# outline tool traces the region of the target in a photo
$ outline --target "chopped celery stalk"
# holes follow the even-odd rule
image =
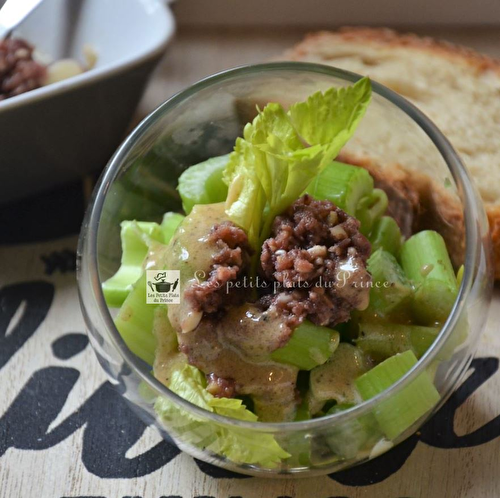
[[[297,367],[301,370],[311,370],[315,367],[324,363],[329,359],[339,344],[339,333],[329,328],[315,325],[309,321],[305,321],[295,329],[291,337],[285,346],[274,351],[271,355],[271,359],[278,362],[293,365]]]
[[[363,322],[359,324],[359,336],[355,341],[356,345],[364,352],[378,362],[386,359],[398,353],[401,353],[411,349],[411,341],[408,332],[408,330],[396,324],[390,324],[383,322]]]
[[[457,291],[449,287],[441,281],[432,279],[424,282],[415,292],[414,300],[412,304],[412,308],[415,316],[418,321],[427,325],[431,325],[437,323],[444,323],[448,317],[450,313],[456,298]]]
[[[294,421],[300,421],[309,420],[311,419],[311,415],[310,413],[308,404],[307,399],[304,399],[301,403],[297,408],[295,416]]]
[[[298,406],[296,410],[294,421],[298,421],[307,420],[311,419],[311,416],[308,404],[307,395],[309,387],[309,381],[310,375],[309,371],[298,371],[296,386],[297,389],[301,398],[301,402]]]
[[[184,216],[178,213],[171,212],[167,212],[164,216],[160,227],[162,231],[163,237],[163,243],[168,245],[177,228],[184,218]]]
[[[158,242],[167,245],[176,229],[184,217],[177,213],[169,212],[164,215],[161,225],[153,222],[123,221],[121,225],[121,239],[122,251],[121,266],[115,275],[102,284],[103,294],[109,307],[118,307],[122,305],[134,284],[139,278],[143,271],[143,262],[152,244]]]
[[[222,179],[223,172],[229,161],[229,154],[221,156],[214,157],[203,162],[189,167],[179,178],[178,190],[182,200],[183,208],[188,215],[195,204],[209,204],[221,202],[225,200],[227,196],[228,188]]]
[[[336,404],[334,405],[327,411],[326,415],[330,415],[338,413],[346,410],[355,406],[354,404],[350,403],[346,403],[344,404]]]
[[[372,193],[370,197],[369,210],[371,217],[374,222],[380,219],[384,214],[387,210],[388,206],[388,197],[384,190],[375,188]]]
[[[386,211],[388,204],[388,198],[383,190],[375,189],[373,179],[366,169],[334,161],[324,169],[308,187],[307,192],[317,199],[326,199],[331,201],[349,214],[359,219],[361,223],[361,231],[368,235],[373,225]]]
[[[373,417],[364,415],[360,418],[355,418],[338,425],[338,428],[330,430],[327,434],[325,438],[328,445],[335,454],[345,459],[350,459],[356,457],[358,453],[373,432],[372,428],[374,427]],[[355,405],[347,403],[345,404],[339,404],[335,405],[327,411],[327,415],[338,413],[348,409]]]
[[[412,324],[410,332],[410,337],[413,350],[418,358],[421,358],[434,342],[440,332],[440,328],[417,326]]]
[[[139,278],[143,272],[142,264],[148,252],[149,245],[153,241],[163,242],[163,235],[161,227],[157,223],[151,222],[123,221],[121,224],[121,239],[122,251],[121,266],[115,275],[103,283],[102,287],[104,296],[107,304],[111,307],[118,307],[122,305],[131,289],[131,287]]]
[[[274,398],[267,396],[252,395],[253,408],[253,412],[258,416],[259,420],[270,422],[290,422],[294,420],[296,413],[296,406],[294,400],[289,400],[288,403],[281,400],[276,401]]]
[[[390,253],[395,256],[397,256],[401,247],[402,241],[402,235],[399,227],[396,221],[391,216],[382,216],[377,222],[376,220],[369,238],[372,248],[372,253],[379,249],[382,249]]]
[[[162,306],[149,305],[155,307],[154,314],[152,332],[157,341],[157,346],[156,357],[160,356],[165,359],[170,355],[178,353],[178,346],[177,335],[168,318],[168,309],[166,305]]]
[[[429,279],[438,280],[443,282],[453,289],[457,287],[455,274],[449,256],[444,240],[440,234],[431,230],[427,230],[418,233],[409,238],[403,245],[401,252],[401,259],[403,268],[408,276],[415,284],[419,284]]]
[[[311,467],[311,439],[302,435],[301,433],[291,435],[283,449],[293,456],[286,460],[287,464],[295,466]]]
[[[359,201],[356,211],[355,216],[360,222],[360,229],[363,234],[368,235],[371,231],[375,222],[379,220],[386,211],[388,206],[388,198],[385,192],[380,189],[374,189],[372,193]]]
[[[359,336],[355,341],[357,346],[364,352],[377,361],[382,361],[396,354],[404,352],[408,350],[413,350],[418,357],[422,356],[437,336],[439,329],[435,328],[412,325],[403,325],[379,321],[372,321],[359,323]]]
[[[439,402],[440,396],[432,382],[428,372],[424,371],[408,385],[379,403],[374,409],[374,415],[380,427],[389,439],[393,440],[409,428]],[[414,353],[410,350],[390,357],[358,378],[355,383],[363,400],[368,400],[389,388],[409,371],[418,361]]]
[[[409,308],[411,298],[413,291],[410,283],[406,277],[402,269],[393,255],[382,249],[377,249],[370,257],[368,261],[368,269],[372,276],[372,287],[370,290],[370,309],[383,316],[399,310],[406,304]]]
[[[402,266],[408,278],[413,281],[416,289],[412,306],[416,319],[423,324],[441,323],[446,320],[453,306],[458,291],[457,280],[443,238],[437,232],[428,230],[415,234],[403,244],[400,255]]]
[[[324,404],[328,401],[333,400],[340,404],[350,403],[355,404],[359,403],[361,400],[354,383],[355,379],[366,371],[366,366],[363,352],[358,348],[348,343],[340,343],[338,347],[330,359],[324,364],[317,367],[311,371],[310,378],[310,390],[308,396],[308,400],[311,413],[315,414],[322,409]]]
[[[132,289],[126,298],[115,320],[115,324],[122,337],[130,350],[148,364],[153,365],[156,345],[156,338],[153,332],[156,305],[147,304],[146,300],[147,290],[146,274],[144,273],[134,285]]]
[[[373,179],[367,170],[363,168],[333,161],[315,178],[307,188],[307,192],[315,198],[321,200],[329,200],[352,216],[356,215],[359,201],[365,197],[369,197],[373,192],[374,184]]]
[[[321,434],[317,436],[312,438],[311,443],[311,456],[310,461],[313,466],[322,467],[335,463],[337,463],[343,460],[342,458],[332,451],[330,447],[327,443],[326,438]]]

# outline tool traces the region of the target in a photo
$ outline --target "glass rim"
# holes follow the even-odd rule
[[[81,288],[81,264],[78,273],[80,298],[86,321],[88,315],[84,309],[88,306],[96,306],[106,327],[106,331],[114,347],[128,366],[152,389],[188,411],[217,423],[266,432],[291,432],[322,428],[336,423],[340,424],[366,413],[381,402],[403,389],[428,367],[436,357],[457,323],[473,284],[475,263],[479,255],[480,239],[477,228],[478,218],[480,214],[479,200],[469,174],[458,155],[448,140],[428,117],[407,100],[388,88],[372,80],[373,92],[393,104],[419,126],[434,144],[447,166],[458,188],[462,193],[466,243],[465,259],[469,264],[464,266],[464,274],[453,308],[433,344],[411,369],[395,383],[378,395],[344,411],[310,420],[287,422],[247,422],[216,414],[189,402],[169,389],[152,375],[143,362],[130,351],[117,329],[105,301],[101,286],[97,261],[97,235],[104,202],[109,189],[121,171],[121,167],[130,152],[147,130],[167,112],[199,91],[227,80],[260,72],[294,71],[327,75],[353,84],[363,76],[352,72],[321,64],[301,62],[272,62],[268,63],[244,65],[222,71],[202,79],[191,86],[175,94],[154,110],[131,132],[112,157],[96,185],[85,219],[79,241],[78,254],[87,261],[93,302],[89,302]]]

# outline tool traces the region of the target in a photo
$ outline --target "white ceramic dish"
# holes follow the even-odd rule
[[[0,102],[0,202],[4,202],[72,180],[103,167],[121,140],[152,71],[163,54],[175,30],[174,18],[162,0],[45,0],[15,33],[31,42],[39,51],[54,60],[67,57],[82,59],[82,48],[87,43],[97,52],[98,58],[94,68],[78,76]]]

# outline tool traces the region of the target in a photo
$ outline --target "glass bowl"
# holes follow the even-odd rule
[[[118,269],[121,255],[119,232],[120,222],[126,219],[159,221],[164,211],[180,210],[181,204],[176,189],[177,179],[184,169],[205,159],[231,151],[236,137],[241,134],[243,125],[255,115],[255,108],[277,100],[285,105],[304,99],[315,91],[351,84],[359,79],[358,75],[323,65],[285,62],[240,67],[207,78],[171,98],[152,113],[134,130],[114,155],[96,187],[82,229],[78,253],[78,276],[81,305],[92,343],[101,365],[139,415],[158,427],[162,435],[190,454],[209,463],[241,473],[261,476],[308,475],[331,473],[373,458],[414,433],[448,398],[467,369],[472,358],[486,317],[492,286],[488,228],[483,206],[466,170],[450,144],[429,119],[404,99],[381,85],[374,83],[372,103],[361,125],[342,153],[345,157],[376,158],[369,168],[378,179],[394,170],[407,173],[397,181],[403,184],[427,178],[426,189],[428,199],[444,195],[448,201],[426,205],[427,224],[439,228],[451,249],[460,249],[453,262],[466,265],[459,292],[451,314],[433,345],[413,368],[392,387],[368,401],[340,413],[307,421],[287,423],[265,423],[236,420],[205,411],[171,392],[151,374],[151,367],[130,352],[114,325],[112,313],[104,301],[101,284]],[[391,441],[376,424],[371,424],[368,436],[362,446],[354,444],[356,432],[364,430],[378,412],[425,371],[430,373],[441,400],[429,413]],[[235,434],[248,441],[261,441],[271,435],[291,456],[275,466],[247,463],[225,457],[224,446],[230,445]],[[168,398],[176,416],[159,419],[154,408],[157,397]],[[210,442],[206,440],[205,428],[209,428]],[[311,450],[304,455],[304,444]]]

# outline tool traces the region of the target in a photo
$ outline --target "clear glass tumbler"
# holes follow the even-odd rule
[[[421,182],[425,177],[430,199],[444,189],[448,203],[435,202],[432,209],[427,209],[428,225],[439,227],[448,243],[461,248],[454,260],[456,265],[464,264],[465,269],[456,303],[438,338],[414,368],[389,389],[366,402],[340,413],[307,421],[288,423],[254,423],[227,418],[204,410],[179,397],[153,377],[150,367],[130,352],[113,323],[112,314],[104,300],[100,285],[118,269],[121,253],[119,234],[120,222],[126,219],[159,221],[164,212],[182,208],[176,188],[178,176],[190,165],[231,150],[245,123],[255,115],[255,107],[275,100],[286,105],[304,99],[315,91],[354,83],[360,76],[327,66],[286,62],[241,67],[212,76],[175,95],[146,118],[123,143],[109,163],[96,188],[82,228],[78,256],[78,276],[82,310],[97,357],[108,375],[122,386],[123,394],[141,416],[154,421],[164,437],[169,438],[183,450],[204,461],[241,473],[262,476],[323,474],[343,469],[381,454],[413,433],[434,413],[453,391],[471,361],[485,320],[492,284],[488,228],[483,206],[467,172],[453,148],[430,120],[404,99],[381,85],[374,83],[372,103],[356,134],[342,153],[343,157],[374,158],[370,165],[373,176],[380,178],[393,167],[405,172],[400,182]],[[390,401],[424,373],[430,373],[441,400],[433,409],[392,441],[375,422],[377,413],[391,406]],[[275,466],[243,463],[226,457],[218,449],[230,444],[235,435],[257,441],[270,434],[291,456]],[[154,408],[157,397],[166,397],[175,408],[171,417],[158,418]],[[452,204],[456,225],[445,223]],[[362,445],[356,444],[358,431],[365,431]],[[206,442],[207,427],[211,436],[210,450]]]

